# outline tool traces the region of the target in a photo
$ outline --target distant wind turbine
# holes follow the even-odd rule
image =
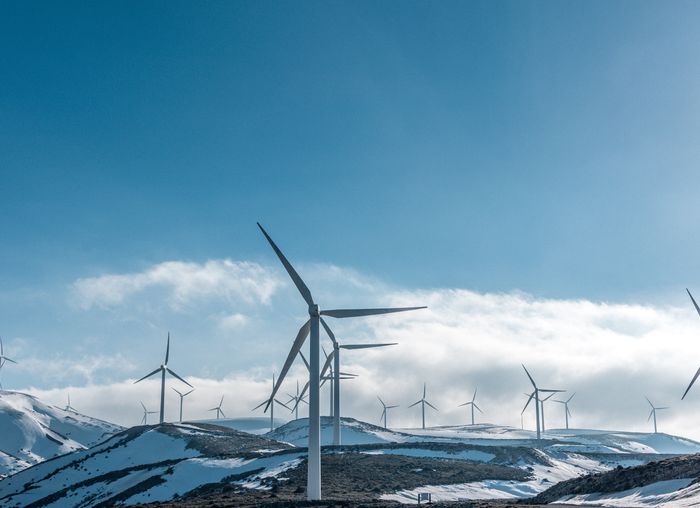
[[[0,339],[0,372],[5,363],[9,362],[17,364],[17,362],[9,357],[5,356],[4,351],[2,340],[1,336]],[[2,389],[2,385],[0,383],[0,390]]]
[[[387,427],[387,414],[389,409],[400,407],[397,405],[386,405],[380,397],[377,397],[383,408],[383,409],[382,413],[380,417],[380,421],[384,420],[383,421],[383,423],[385,430]]]
[[[149,414],[155,414],[159,412],[155,411],[148,411],[146,407],[142,401],[140,401],[140,403],[143,409],[144,413],[141,422],[142,425],[147,425],[147,418]]]
[[[650,400],[646,397],[645,398],[651,407],[652,408],[647,421],[649,421],[653,416],[654,430],[655,435],[657,432],[657,417],[656,412],[660,410],[664,410],[669,408],[667,407],[655,407]]]
[[[67,404],[64,409],[66,411],[78,412],[71,406],[70,394],[68,392],[67,397]]]
[[[538,388],[534,380],[524,365],[522,365],[534,389],[534,391],[529,396],[529,398],[523,410],[523,413],[533,398],[535,399],[536,417],[537,437],[538,441],[541,437],[540,420],[540,392],[545,393],[560,393],[566,390],[562,390],[542,389]]]
[[[226,416],[221,408],[223,402],[224,396],[222,395],[219,405],[213,408],[209,409],[209,411],[216,411],[216,419],[218,420],[220,417],[220,415],[226,418]]]
[[[195,390],[194,388],[190,390],[183,394],[183,393],[172,387],[171,387],[178,395],[180,399],[179,410],[179,422],[182,423],[183,417],[183,398],[190,394]]]
[[[558,400],[556,399],[552,401],[555,402],[560,403],[564,405],[565,418],[566,424],[566,428],[568,431],[569,427],[569,418],[571,415],[571,413],[568,406],[569,402],[572,400],[576,393],[575,392],[565,401]]]
[[[292,411],[292,409],[284,403],[276,399],[273,399],[270,405],[270,432],[274,431],[274,402]],[[267,404],[269,399],[266,399],[260,404],[251,410],[253,411]],[[272,389],[274,392],[275,382],[275,375],[273,372],[272,381]]]
[[[700,375],[700,367],[696,372],[687,388],[682,397],[682,401],[683,400],[697,379]],[[700,315],[700,308],[693,297],[689,290],[686,287],[686,290],[698,314]]]
[[[478,406],[475,402],[476,395],[477,393],[477,389],[475,389],[472,400],[463,404],[462,404],[457,407],[471,406],[471,425],[475,425],[475,416],[474,409],[476,408],[479,412],[483,414],[483,412]]]
[[[164,423],[164,412],[165,390],[165,380],[166,372],[170,374],[189,386],[193,386],[190,384],[168,367],[169,351],[170,335],[168,331],[165,359],[163,364],[155,370],[134,382],[134,384],[138,383],[160,372],[161,374],[161,387],[160,410],[160,423]]]
[[[554,396],[554,393],[552,393],[546,397],[545,398],[540,400],[541,414],[541,422],[542,432],[546,431],[545,424],[545,416],[544,403],[552,397]]]
[[[310,334],[309,359],[309,417],[307,483],[307,500],[321,500],[320,419],[320,344],[319,329],[322,315],[337,318],[345,318],[367,316],[415,310],[423,307],[364,309],[351,309],[321,310],[319,306],[314,300],[309,289],[296,271],[262,226],[258,223],[259,228],[283,265],[308,307],[309,320],[302,325],[296,337],[265,409],[272,403],[288,371],[305,341]]]
[[[422,429],[425,430],[425,406],[427,405],[437,411],[439,410],[426,400],[426,385],[424,382],[424,387],[423,394],[422,398],[416,402],[407,407],[410,408],[417,405],[417,404],[421,404],[422,412]]]
[[[299,382],[297,379],[296,386],[296,395],[287,394],[290,398],[286,404],[288,405],[294,402],[292,410],[295,414],[295,418],[297,421],[299,417],[298,414],[298,406],[300,402],[302,402],[308,405],[308,403],[305,399],[305,395],[300,395],[299,386]]]

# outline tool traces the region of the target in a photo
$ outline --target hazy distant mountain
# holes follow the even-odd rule
[[[88,448],[123,428],[119,426],[74,412],[44,404],[35,397],[18,392],[0,391],[0,475],[5,476],[50,458],[77,450]]]

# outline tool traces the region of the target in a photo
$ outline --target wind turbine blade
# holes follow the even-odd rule
[[[468,406],[469,405],[473,403],[471,402],[465,402],[467,403],[460,404],[458,407]]]
[[[273,400],[283,381],[287,373],[294,361],[306,339],[309,333],[310,327],[310,320],[307,320],[300,329],[294,341],[291,349],[285,362],[270,396],[270,402]],[[265,409],[265,413],[269,407],[269,402]]]
[[[337,345],[337,341],[335,336],[334,334],[323,318],[321,317],[320,319],[321,323],[327,334],[332,341],[334,345]]]
[[[478,387],[476,388],[475,389],[474,394],[472,400],[472,402],[474,402],[477,394]]]
[[[413,407],[422,402],[422,400],[420,400],[408,406],[408,408],[409,408]]]
[[[12,363],[16,364],[18,363],[10,358],[6,357],[3,356],[3,361],[8,361]]]
[[[268,398],[261,403],[252,409],[251,411],[254,411],[261,407],[269,402]]]
[[[699,315],[700,315],[700,308],[693,297],[689,290],[686,287],[686,290],[688,293],[695,308]]]
[[[196,388],[192,388],[192,390],[190,390],[182,395],[184,397],[188,395],[194,391],[195,389]]]
[[[262,226],[258,223],[256,223],[282,263],[286,270],[308,306],[313,306],[314,304],[310,291],[296,271]]]
[[[226,416],[222,409],[218,408],[219,411],[224,418],[226,418]]]
[[[477,406],[479,405],[474,404],[474,406],[479,412],[483,414],[483,411]]]
[[[572,416],[571,412],[568,407],[567,405],[566,410],[567,414],[570,416]]]
[[[386,406],[387,409],[396,408],[401,406],[398,405],[389,405],[391,406]]]
[[[566,403],[569,403],[574,397],[576,393],[575,391],[567,400]]]
[[[382,406],[386,406],[382,399],[378,396],[377,397],[377,398],[382,405]]]
[[[159,367],[150,373],[136,381],[133,383],[135,384],[159,372],[160,372],[161,368]]]
[[[359,317],[383,314],[402,312],[428,308],[425,306],[421,306],[417,307],[393,308],[360,309],[338,309],[321,311],[321,315],[325,315],[330,317],[339,318]]]
[[[662,410],[669,409],[669,407],[658,407],[654,409],[658,410]]]
[[[355,344],[341,345],[338,347],[350,350],[372,348],[383,347],[399,344],[397,343],[380,343],[376,344]]]
[[[525,364],[522,364],[523,368],[525,371],[532,384],[535,389],[537,389],[537,387],[532,377],[524,365]]]
[[[165,367],[166,371],[184,383],[191,387],[193,386],[185,380],[168,367]]]
[[[654,409],[652,409],[652,411],[650,413],[647,421],[649,421],[651,418],[654,412]]]
[[[554,397],[554,393],[551,393],[550,395],[540,401],[543,402],[549,400],[553,395]]]
[[[169,353],[170,334],[168,331],[167,338],[167,342],[165,360],[164,365],[168,365]]]
[[[141,400],[140,403],[142,406],[144,410],[144,411],[148,411],[147,410],[145,406]]]
[[[440,411],[437,408],[427,401],[425,401],[425,405],[426,404],[432,408],[437,411]]]
[[[645,396],[645,398],[651,407],[654,408],[654,407],[650,400]]]
[[[697,379],[700,375],[700,367],[695,374],[687,388],[682,397],[682,401],[683,400]]]
[[[276,402],[286,408],[291,410],[286,404],[282,402],[277,399],[275,399],[275,403]]]
[[[529,405],[530,402],[532,401],[535,394],[535,392],[534,391],[531,395],[530,393],[528,400],[523,409],[521,413],[522,414],[523,414]]]
[[[179,391],[173,387],[170,388],[175,391],[180,397],[183,397],[183,394]]]
[[[539,389],[540,392],[555,393],[561,393],[566,392],[566,390],[562,390],[546,389]]]
[[[309,363],[301,351],[299,351],[299,355],[302,359],[308,371],[309,369],[310,371],[310,367]]]
[[[335,352],[334,350],[331,354],[326,356],[326,360],[321,371],[320,377],[323,378],[326,374],[326,372],[330,369],[332,361],[333,361]]]

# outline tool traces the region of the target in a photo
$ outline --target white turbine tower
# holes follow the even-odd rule
[[[134,382],[134,384],[138,383],[160,372],[161,374],[161,386],[160,409],[160,423],[164,423],[164,412],[165,390],[165,380],[166,372],[170,374],[189,386],[192,387],[191,385],[172,370],[168,368],[169,350],[170,335],[168,331],[167,342],[165,360],[163,364],[155,370]]]
[[[565,401],[558,400],[556,399],[552,401],[555,402],[560,403],[564,405],[564,409],[566,426],[567,431],[569,428],[569,418],[571,415],[571,413],[568,406],[569,402],[572,400],[576,393],[575,392]]]
[[[476,408],[479,412],[483,414],[483,412],[478,406],[475,402],[476,395],[477,393],[477,389],[475,389],[472,400],[463,404],[459,405],[458,407],[470,406],[471,408],[471,425],[475,425],[475,416],[474,409]]]
[[[64,409],[66,411],[70,411],[78,413],[77,412],[74,407],[72,407],[70,398],[70,394],[68,392],[67,397],[67,404]]]
[[[417,404],[421,404],[422,412],[422,429],[425,430],[425,406],[427,405],[434,409],[434,410],[438,411],[438,409],[426,400],[426,385],[424,382],[424,387],[423,394],[422,398],[416,402],[407,407],[410,408],[417,405]]]
[[[149,414],[155,414],[159,412],[155,411],[148,411],[146,407],[142,401],[140,401],[140,403],[143,409],[144,413],[141,422],[142,425],[147,425],[147,418]]]
[[[224,397],[222,394],[222,396],[219,405],[213,408],[209,409],[209,411],[216,411],[216,419],[219,420],[221,414],[225,419],[226,417],[222,409],[221,409]]]
[[[303,394],[300,394],[299,386],[299,382],[297,379],[296,386],[296,395],[287,394],[290,398],[286,404],[288,405],[294,401],[294,405],[291,411],[295,413],[295,418],[297,421],[299,417],[298,414],[298,406],[300,402],[302,402],[308,405],[306,398]]]
[[[179,409],[179,422],[182,423],[183,407],[183,399],[194,391],[194,388],[190,390],[183,394],[183,393],[172,387],[171,387],[178,395],[180,400]]]
[[[265,409],[267,410],[293,362],[305,341],[310,334],[309,357],[309,427],[307,485],[307,499],[312,500],[321,500],[320,425],[320,344],[319,331],[321,315],[336,318],[345,318],[377,315],[418,309],[423,307],[367,309],[353,309],[321,310],[314,300],[309,289],[281,251],[258,222],[260,229],[286,270],[308,307],[309,320],[303,324],[298,333],[283,367],[276,385]]]
[[[380,423],[383,419],[383,423],[385,430],[387,427],[387,414],[389,409],[400,407],[397,405],[386,405],[380,397],[377,397],[383,408],[382,415],[381,413],[380,419]]]
[[[545,422],[545,416],[544,403],[554,396],[554,393],[551,393],[551,394],[544,398],[540,400],[541,416],[541,424],[542,432],[546,431]]]
[[[538,388],[534,380],[524,365],[522,365],[534,389],[533,393],[529,395],[529,398],[523,410],[523,413],[533,398],[535,399],[536,416],[537,439],[541,439],[540,420],[540,398],[539,396],[540,392],[545,393],[560,393],[565,391],[563,390],[542,389]]]
[[[396,343],[360,344],[340,344],[332,331],[323,318],[319,318],[321,323],[332,342],[334,350],[331,354],[333,355],[333,379],[332,392],[333,408],[332,412],[333,420],[333,444],[337,446],[341,445],[340,416],[340,377],[343,373],[340,372],[340,349],[351,350],[385,347],[398,344]]]
[[[270,412],[270,432],[274,431],[274,402],[292,411],[293,409],[288,406],[284,403],[276,399],[273,399],[273,403],[270,406],[271,411]],[[268,403],[268,399],[267,399],[251,410],[254,411]],[[274,392],[275,382],[275,375],[273,372],[272,381],[272,389]]]
[[[700,375],[700,367],[696,372],[690,383],[687,388],[682,397],[682,401],[683,400],[697,379]],[[700,308],[693,297],[689,290],[686,287],[686,290],[698,314],[700,315]]]
[[[647,421],[649,421],[653,416],[654,430],[655,435],[657,432],[657,417],[656,412],[660,410],[664,410],[669,408],[667,407],[655,407],[650,400],[646,397],[645,398],[651,407],[652,408]]]

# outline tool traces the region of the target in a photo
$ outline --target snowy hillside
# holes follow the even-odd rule
[[[233,430],[201,424],[165,424],[157,427],[147,426],[135,427],[119,433],[88,450],[81,450],[39,464],[0,481],[0,505],[21,507],[34,503],[44,506],[93,506],[100,503],[111,504],[118,501],[133,504],[173,499],[204,485],[239,478],[240,484],[253,487],[269,476],[274,476],[297,464],[303,455],[285,445]]]
[[[411,435],[393,431],[351,418],[341,418],[341,436],[343,445],[352,445],[391,442],[402,442],[412,439]],[[308,418],[301,418],[290,422],[265,434],[265,437],[303,447],[307,445],[308,439]],[[321,417],[321,446],[333,445],[333,419],[329,417]]]
[[[232,418],[210,419],[189,421],[192,423],[199,423],[216,425],[254,434],[258,435],[270,432],[270,421],[269,417],[245,417],[243,418]],[[285,424],[287,420],[283,420],[275,418],[274,423],[275,428],[279,427]]]
[[[44,404],[32,396],[18,392],[0,391],[0,476],[5,476],[52,457],[88,447],[98,442],[121,429],[121,427],[71,411],[66,411],[57,407]]]

